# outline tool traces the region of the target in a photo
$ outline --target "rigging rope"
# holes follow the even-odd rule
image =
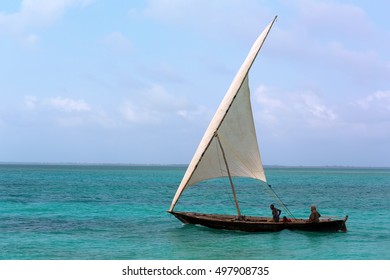
[[[273,189],[271,185],[267,183],[268,186],[272,191],[278,199],[280,202],[282,206],[295,221],[296,219],[293,214],[292,214],[288,208],[283,202]]]

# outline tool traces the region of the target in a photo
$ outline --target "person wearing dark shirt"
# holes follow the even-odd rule
[[[279,218],[282,211],[281,210],[276,208],[272,203],[270,206],[271,211],[272,209],[272,213],[273,221],[275,222],[279,222]]]

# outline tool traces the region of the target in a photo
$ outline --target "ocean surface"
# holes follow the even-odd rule
[[[42,165],[0,164],[0,260],[33,260],[37,259],[86,260],[167,260],[171,259],[190,260],[194,259],[203,260],[264,260],[390,260],[390,169],[366,168],[300,168],[266,167],[267,181],[296,218],[307,218],[310,213],[310,205],[315,204],[323,217],[343,217],[348,214],[347,233],[316,233],[284,230],[276,233],[248,233],[210,229],[198,226],[184,225],[167,212],[173,197],[185,171],[185,166],[52,165]],[[233,198],[227,180],[215,180],[186,189],[175,209],[213,213],[235,213]],[[242,214],[270,216],[269,204],[274,203],[286,215],[287,211],[279,206],[273,195],[254,179],[235,181]]]

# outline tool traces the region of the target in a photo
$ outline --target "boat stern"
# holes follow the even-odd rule
[[[345,232],[347,231],[346,222],[348,220],[348,216],[347,214],[343,220],[340,230],[340,231]]]

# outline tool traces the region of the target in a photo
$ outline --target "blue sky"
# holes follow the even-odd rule
[[[388,18],[390,2],[384,1],[340,1],[288,0],[270,1],[154,0],[146,1],[69,0],[6,0],[0,2],[0,162],[43,162],[177,164],[189,162],[211,118],[254,41],[276,14],[278,19],[250,73],[254,116],[264,165],[305,165],[390,166],[390,22]]]

